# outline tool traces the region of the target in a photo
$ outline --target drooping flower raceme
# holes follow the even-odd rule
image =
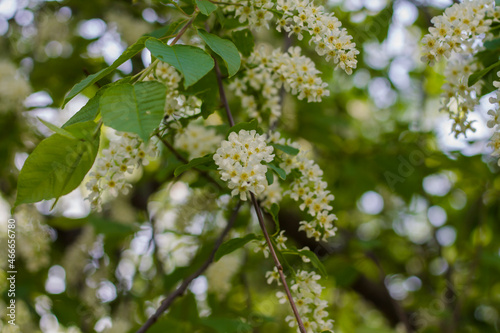
[[[487,127],[494,129],[495,131],[488,146],[492,148],[493,150],[492,156],[499,157],[498,164],[500,167],[500,81],[494,81],[494,85],[497,89],[495,92],[495,96],[490,98],[489,100],[495,107],[487,112],[490,117],[487,123]],[[498,72],[496,76],[500,77],[500,72]]]
[[[437,61],[444,57],[449,58],[452,53],[466,53],[470,50],[463,46],[473,41],[479,36],[487,32],[493,21],[485,17],[489,16],[496,17],[495,1],[487,0],[465,0],[460,3],[456,3],[452,6],[446,9],[443,15],[434,17],[431,21],[433,26],[429,28],[429,33],[422,40],[424,50],[423,61],[428,62],[432,65]]]
[[[241,130],[237,133],[231,132],[227,140],[222,141],[220,148],[218,148],[213,158],[218,167],[222,180],[227,181],[233,196],[240,195],[241,200],[247,200],[250,191],[257,195],[263,192],[268,184],[265,174],[268,168],[262,162],[270,163],[274,159],[273,147],[266,144],[264,136],[259,134],[254,130],[249,131],[245,130]]]
[[[335,17],[333,13],[327,13],[324,7],[315,5],[313,1],[309,0],[278,0],[276,8],[283,15],[279,15],[276,30],[283,31],[296,35],[299,40],[303,39],[303,34],[307,33],[311,36],[310,43],[314,44],[316,52],[321,56],[324,56],[327,61],[333,60],[337,68],[343,69],[347,74],[351,74],[353,69],[357,66],[356,56],[360,52],[355,48],[356,44],[352,42],[352,37],[348,34],[346,29],[342,27],[342,23]],[[268,28],[270,21],[273,17],[274,2],[266,0],[248,1],[232,0],[231,3],[238,4],[233,6],[226,6],[224,10],[227,12],[234,12],[235,17],[242,23],[247,21],[251,27],[257,28],[264,27]]]
[[[307,333],[320,332],[333,329],[333,319],[327,319],[328,313],[326,310],[328,306],[328,302],[321,299],[321,294],[324,287],[317,282],[322,278],[313,271],[309,272],[304,270],[298,270],[292,281],[291,286],[292,295]],[[274,271],[271,271],[266,274],[267,282],[270,284],[275,281],[280,284],[278,272],[275,267]],[[288,323],[290,327],[297,327],[297,332],[301,333],[297,326],[296,318],[289,314],[285,319]],[[287,295],[279,290],[276,294],[281,304],[288,302]]]
[[[229,88],[241,99],[242,105],[251,117],[262,121],[264,111],[269,111],[269,123],[273,122],[281,116],[281,108],[279,91],[282,86],[286,91],[296,96],[300,100],[307,99],[307,102],[321,102],[322,97],[329,96],[329,91],[325,82],[319,77],[320,71],[316,69],[314,62],[308,57],[301,55],[300,47],[289,48],[287,52],[283,52],[279,49],[272,50],[268,45],[259,45],[249,57],[247,69],[242,77],[234,79]],[[262,94],[263,99],[256,99],[253,92],[258,92]]]
[[[313,238],[317,241],[321,240],[325,241],[330,237],[334,236],[336,232],[336,228],[333,223],[337,219],[336,215],[331,213],[332,208],[331,203],[334,199],[334,197],[327,188],[327,183],[322,180],[323,171],[315,162],[307,157],[307,152],[300,149],[300,145],[280,137],[280,133],[276,132],[271,137],[271,142],[283,145],[287,145],[299,149],[299,153],[295,156],[289,155],[281,151],[277,151],[277,154],[282,160],[279,166],[289,175],[293,170],[298,170],[300,176],[291,183],[289,190],[285,191],[291,198],[300,203],[299,208],[309,214],[314,219],[311,221],[301,221],[299,230],[305,231],[308,237]]]
[[[112,141],[107,149],[103,149],[102,156],[98,157],[91,171],[88,176],[86,187],[89,193],[86,199],[90,201],[92,209],[101,210],[102,198],[103,192],[108,192],[116,197],[119,193],[127,194],[131,186],[127,181],[125,176],[132,173],[138,165],[148,163],[148,156],[152,158],[156,156],[157,149],[155,144],[150,141],[147,145],[137,136],[133,134],[124,132],[116,132],[117,139]]]

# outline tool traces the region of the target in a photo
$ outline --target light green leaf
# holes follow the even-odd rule
[[[317,268],[321,275],[322,275],[327,278],[328,274],[326,270],[326,269],[315,253],[309,250],[304,250],[306,249],[299,250],[294,247],[290,247],[286,249],[279,251],[283,254],[287,254],[303,256],[307,257],[311,262],[314,267]]]
[[[80,82],[75,85],[70,91],[63,102],[63,106],[74,97],[88,87],[108,75],[125,62],[134,56],[144,48],[145,42],[150,36],[143,36],[135,43],[126,49],[119,58],[112,63],[109,67],[105,68],[98,72],[89,76]]]
[[[248,29],[243,29],[245,30],[241,30],[233,31],[232,34],[233,40],[235,45],[242,54],[246,57],[250,56],[253,51],[254,47],[254,38],[252,32]]]
[[[281,179],[286,180],[286,174],[285,170],[284,170],[277,166],[273,164],[270,163],[266,164],[266,165],[274,171],[276,172],[276,173]]]
[[[236,74],[240,68],[241,62],[240,56],[237,47],[230,41],[209,33],[204,30],[200,29],[198,31],[199,35],[215,53],[219,55],[224,61],[228,70],[229,77],[230,77]]]
[[[214,163],[213,156],[213,154],[209,154],[202,157],[197,158],[193,159],[186,164],[180,166],[175,169],[174,174],[175,178],[181,174],[186,171],[199,166],[207,164]]]
[[[249,242],[255,240],[259,238],[258,236],[252,233],[253,234],[249,234],[242,238],[234,238],[222,244],[216,252],[215,255],[215,261],[217,261],[224,256],[233,252],[247,244]]]
[[[48,128],[54,132],[70,139],[76,139],[70,132],[62,128],[60,128],[51,123],[47,122],[40,118],[38,118],[40,122],[41,122]]]
[[[68,126],[65,129],[78,139],[71,139],[59,134],[55,134],[44,140],[39,144],[27,159],[19,175],[17,190],[17,196],[15,206],[25,203],[31,203],[59,197],[69,193],[78,187],[94,162],[99,146],[99,132],[94,121],[89,121]]]
[[[164,114],[166,87],[162,83],[155,81],[148,81],[144,82],[139,82],[134,85],[130,84],[120,84],[107,89],[103,94],[100,101],[100,107],[104,124],[120,131],[136,133],[145,141],[149,140],[151,133],[159,126]]]
[[[498,61],[490,66],[471,75],[470,76],[468,80],[468,86],[470,87],[477,83],[478,81],[492,70],[497,67],[500,66],[500,61]]]
[[[276,144],[272,144],[273,147],[280,150],[289,155],[293,155],[294,156],[298,154],[299,153],[299,149],[286,145]]]
[[[150,38],[145,43],[146,46],[156,58],[173,66],[183,74],[184,78],[184,89],[194,84],[207,74],[214,66],[214,61],[206,52],[199,48],[186,45],[178,45],[170,46],[156,39]]]
[[[89,101],[62,126],[62,129],[70,125],[77,123],[94,120],[99,113],[99,100],[101,96],[101,89]]]
[[[202,14],[207,16],[217,9],[217,6],[211,2],[207,0],[196,0],[196,4]]]

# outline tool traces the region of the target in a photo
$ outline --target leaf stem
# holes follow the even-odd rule
[[[192,281],[201,275],[210,265],[213,261],[216,253],[235,222],[242,202],[240,200],[232,213],[224,230],[217,239],[212,250],[212,251],[207,259],[198,270],[185,279],[177,289],[166,297],[161,303],[160,307],[156,311],[144,324],[136,333],[145,333],[160,317],[171,305],[177,297],[182,296]]]
[[[298,324],[301,333],[307,333],[303,323],[297,308],[293,299],[284,274],[283,272],[283,268],[277,256],[268,233],[264,223],[262,212],[260,206],[255,197],[254,193],[250,192],[252,202],[258,217],[259,223],[262,230],[271,254],[275,263],[275,265],[278,270],[280,277],[281,281],[284,286],[286,294]]]

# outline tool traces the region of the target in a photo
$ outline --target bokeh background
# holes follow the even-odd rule
[[[358,67],[350,77],[326,63],[304,42],[286,38],[274,30],[255,33],[256,42],[302,46],[304,54],[314,59],[332,93],[321,104],[307,104],[286,96],[279,128],[313,152],[335,197],[334,210],[338,217],[339,234],[328,243],[316,243],[296,231],[302,213],[291,200],[281,203],[280,221],[289,238],[298,246],[309,246],[322,260],[330,276],[322,280],[337,332],[498,332],[500,323],[500,177],[497,162],[486,145],[493,132],[486,126],[489,95],[482,98],[480,106],[472,115],[477,130],[466,137],[453,137],[448,115],[439,112],[444,63],[429,67],[420,61],[420,38],[426,33],[432,17],[441,13],[453,1],[383,0],[324,1],[341,20],[360,50]],[[6,255],[0,263],[0,332],[133,332],[159,304],[161,297],[200,264],[225,220],[225,212],[220,212],[221,199],[196,186],[196,174],[174,177],[175,159],[164,151],[160,157],[130,176],[134,186],[130,194],[107,201],[102,213],[91,213],[84,186],[61,198],[51,211],[52,201],[18,207],[14,214],[17,225],[17,327],[8,326],[5,311],[7,298]],[[164,1],[56,0],[0,0],[0,227],[0,250],[6,254],[7,223],[15,196],[17,175],[28,155],[40,141],[52,133],[38,119],[61,125],[83,106],[98,88],[89,88],[61,109],[62,99],[74,83],[108,65],[141,36],[176,18],[174,9]],[[150,332],[292,332],[284,320],[290,309],[276,301],[275,286],[268,286],[263,275],[273,264],[250,249],[225,257],[193,282],[188,292]],[[120,66],[107,82],[139,71],[151,62],[147,50]],[[258,228],[248,206],[242,209],[234,234]],[[231,105],[237,116],[244,112],[234,98]]]

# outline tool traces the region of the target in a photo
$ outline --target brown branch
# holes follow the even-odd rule
[[[215,69],[216,75],[219,88],[219,91],[221,102],[224,105],[226,113],[230,126],[232,127],[235,125],[233,117],[226,97],[224,89],[222,80],[222,76],[220,70],[217,60],[214,57]]]
[[[260,226],[262,230],[271,254],[275,263],[275,265],[278,270],[280,277],[282,283],[283,283],[289,302],[291,306],[299,327],[301,333],[306,333],[306,330],[299,314],[297,308],[293,299],[284,274],[283,272],[283,268],[277,256],[265,226],[263,216],[259,204],[256,199],[254,193],[250,192],[251,197],[255,210],[257,214]]]
[[[239,210],[241,206],[241,201],[239,201],[237,205],[233,211],[231,216],[225,228],[214,244],[213,250],[208,258],[198,270],[185,279],[177,289],[166,297],[162,302],[160,306],[156,311],[136,333],[145,333],[160,317],[165,311],[169,308],[176,298],[182,296],[192,281],[201,275],[210,265],[214,261],[215,254],[218,249],[234,224]]]

